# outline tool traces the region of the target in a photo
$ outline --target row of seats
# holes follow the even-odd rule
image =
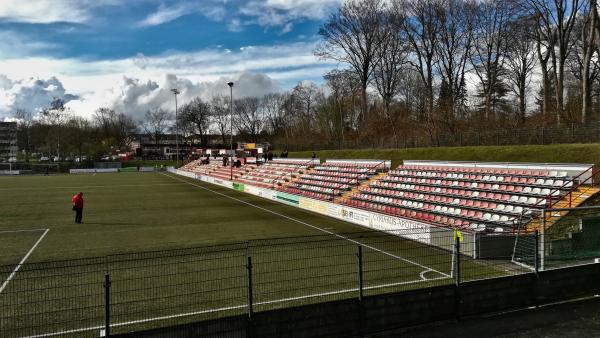
[[[355,166],[343,166],[339,164],[334,165],[330,165],[322,164],[323,165],[318,165],[314,167],[315,170],[322,171],[342,173],[360,173],[366,175],[373,175],[377,173],[377,169],[373,167]]]
[[[293,178],[298,176],[307,170],[307,165],[297,165],[272,161],[260,166],[238,178],[238,180],[244,183],[257,185],[263,187],[272,187],[280,185],[290,181]]]
[[[311,173],[315,175],[332,177],[333,178],[342,178],[360,180],[364,180],[369,178],[369,176],[365,174],[361,173],[357,173],[339,172],[331,171],[313,170]]]
[[[552,195],[552,197],[557,198],[567,193],[558,189],[535,187],[531,187],[508,184],[499,184],[470,182],[436,179],[417,178],[394,176],[389,176],[382,178],[382,182],[411,184],[444,188],[457,188],[466,190],[481,191],[495,191],[503,193],[509,193],[517,195],[526,195],[547,196]]]
[[[327,193],[323,193],[315,191],[307,190],[303,190],[292,187],[281,187],[277,190],[284,192],[297,195],[302,195],[307,197],[325,201],[330,201],[333,199],[332,198],[331,194]]]
[[[360,184],[361,181],[367,180],[378,172],[384,169],[380,163],[376,164],[368,164],[349,162],[345,162],[327,163],[315,166],[313,170],[301,175],[288,186],[297,190],[302,195],[307,195],[302,193],[302,190],[310,194],[316,192],[322,194],[328,195],[328,200],[332,200],[336,197]]]
[[[476,200],[509,203],[528,207],[532,207],[538,205],[543,205],[547,202],[546,198],[541,198],[547,196],[543,194],[519,194],[509,191],[482,191],[467,189],[463,189],[448,187],[439,187],[423,185],[386,182],[382,180],[370,184],[371,188],[382,188],[394,190],[400,192],[404,191],[426,193],[436,195],[466,198]]]
[[[389,176],[396,177],[421,178],[431,178],[441,180],[450,180],[455,182],[470,183],[475,185],[489,182],[498,183],[508,183],[512,185],[523,186],[533,186],[557,188],[569,188],[573,185],[573,181],[567,181],[560,179],[540,178],[517,176],[499,176],[475,174],[457,174],[437,172],[428,172],[399,170],[389,172]]]
[[[470,221],[484,221],[506,226],[512,225],[515,218],[513,215],[509,216],[505,214],[501,214],[491,210],[486,210],[482,211],[450,206],[444,206],[437,204],[425,202],[412,201],[403,199],[396,199],[366,194],[358,194],[353,196],[353,199],[395,207],[401,207],[412,210],[419,211],[424,211],[435,214],[448,215]]]
[[[446,227],[450,226],[456,228],[465,229],[478,232],[489,231],[502,232],[506,230],[501,226],[494,226],[490,224],[464,219],[450,215],[444,215],[427,212],[413,210],[406,207],[398,207],[382,205],[383,204],[359,200],[349,199],[341,201],[342,204],[354,207],[405,218],[409,218]]]
[[[437,204],[446,205],[458,205],[466,208],[475,209],[487,209],[509,214],[515,214],[519,215],[523,213],[524,209],[522,206],[509,205],[492,202],[446,196],[429,194],[425,194],[417,192],[409,192],[389,190],[367,187],[360,188],[361,193],[374,195],[395,200],[400,198],[404,200],[421,201],[426,201]]]
[[[496,175],[526,176],[543,177],[565,178],[569,176],[566,171],[548,170],[511,169],[481,168],[483,167],[461,167],[439,166],[417,165],[404,165],[398,167],[397,170],[430,171],[451,173],[472,173]]]

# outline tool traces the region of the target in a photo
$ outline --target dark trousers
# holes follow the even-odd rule
[[[83,208],[74,208],[75,214],[75,221],[76,223],[80,223],[82,222],[82,218]]]

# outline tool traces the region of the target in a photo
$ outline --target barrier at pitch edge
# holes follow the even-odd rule
[[[388,233],[427,244],[431,244],[430,230],[431,226],[427,224],[406,219],[367,211],[364,210],[340,205],[329,202],[316,200],[295,195],[288,194],[269,189],[252,186],[244,183],[244,191],[253,195],[276,201],[335,218],[359,225],[363,227]],[[217,179],[212,177],[171,168],[167,168],[169,172],[210,183],[217,184],[234,190],[234,182]]]
[[[119,169],[115,168],[107,168],[105,169],[71,169],[69,170],[70,174],[85,173],[117,173]]]

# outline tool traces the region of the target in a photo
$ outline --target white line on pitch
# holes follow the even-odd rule
[[[159,183],[154,184],[132,184],[110,185],[98,185],[76,186],[66,186],[44,187],[34,187],[4,188],[0,188],[0,191],[5,190],[35,190],[58,189],[80,189],[80,190],[88,188],[108,188],[131,187],[137,187],[160,186],[168,186],[173,184]]]
[[[447,277],[450,277],[450,275],[405,258],[382,250],[338,234],[310,224],[302,221],[253,204],[219,192],[213,190],[205,187],[182,179],[171,175],[161,174],[188,184],[234,200],[239,202],[259,209],[290,220],[304,225],[318,230],[337,237],[362,246],[389,256],[423,268],[440,274]]]
[[[24,230],[1,230],[0,233],[11,233],[28,232],[33,232],[44,231],[48,229],[26,229]]]
[[[43,239],[49,231],[51,229],[46,229],[36,242],[27,253],[15,268],[9,276],[5,281],[0,287],[0,293],[2,293],[12,279],[13,279],[17,272],[28,258],[35,249]]]
[[[140,324],[151,322],[198,315],[225,311],[246,308],[248,304],[217,308],[163,316],[142,319],[112,324],[109,326],[112,328],[131,325]],[[257,302],[252,305],[265,305],[292,301],[327,296],[358,291],[358,288],[350,288],[352,289],[347,289],[321,293],[302,296],[284,298],[268,301]],[[22,337],[25,338],[37,338],[48,337],[80,332],[103,329],[105,326],[94,326],[92,327],[82,328],[50,333]],[[372,286],[364,287],[363,290],[366,290],[382,288],[433,281],[448,278],[446,277],[437,277],[432,279],[420,280],[416,280],[384,284]]]

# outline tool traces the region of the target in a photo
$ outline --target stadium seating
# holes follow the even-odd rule
[[[253,170],[245,173],[240,176],[237,181],[261,187],[272,188],[286,183],[305,172],[308,168],[308,164],[297,164],[274,160],[257,167]]]
[[[395,170],[390,171],[387,175],[371,182],[368,186],[363,186],[340,202],[347,205],[447,226],[459,227],[476,231],[503,231],[513,227],[518,223],[527,222],[531,215],[531,209],[543,206],[551,200],[559,198],[567,194],[574,184],[573,180],[565,172],[538,170],[496,169],[490,168],[434,166],[413,166],[400,166]]]
[[[311,170],[301,175],[286,186],[279,189],[279,190],[294,194],[330,201],[348,191],[362,182],[368,180],[376,174],[387,170],[384,161],[332,161],[317,165]]]
[[[229,166],[223,166],[222,162],[212,161],[208,164],[202,164],[200,159],[189,163],[182,167],[181,170],[183,170],[195,173],[213,177],[228,180],[231,178],[231,173],[233,173],[234,180],[257,167],[256,165],[248,164],[238,168],[233,167],[233,171]]]

